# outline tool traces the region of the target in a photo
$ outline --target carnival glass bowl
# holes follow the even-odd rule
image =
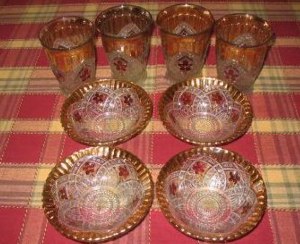
[[[85,85],[76,90],[66,100],[63,105],[61,113],[61,122],[66,133],[73,139],[81,143],[92,146],[118,144],[132,138],[141,132],[147,125],[152,115],[152,103],[147,93],[139,86],[127,81],[117,80],[112,79],[110,80],[99,80]]]
[[[79,151],[73,154],[55,166],[49,175],[44,186],[43,197],[43,206],[45,214],[49,221],[57,230],[68,238],[83,242],[97,242],[106,241],[117,238],[131,230],[142,221],[148,212],[151,206],[153,197],[153,182],[149,171],[143,163],[136,157],[127,151],[111,147],[95,147]]]
[[[189,236],[203,241],[218,242],[225,242],[234,240],[242,237],[256,227],[263,215],[267,205],[266,191],[263,179],[255,167],[237,154],[217,147],[204,147],[187,150],[181,153],[172,158],[160,171],[156,185],[156,191],[159,203],[163,213],[170,223],[180,231]]]
[[[174,136],[188,143],[206,146],[214,146],[228,143],[232,141],[246,133],[252,122],[252,112],[251,105],[246,96],[233,86],[223,81],[213,78],[196,78],[190,80],[177,83],[167,89],[160,100],[159,109],[160,116],[166,129]]]

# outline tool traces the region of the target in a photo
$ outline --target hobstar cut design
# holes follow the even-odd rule
[[[56,180],[52,187],[52,193],[54,197],[54,202],[58,209],[58,221],[63,225],[73,230],[84,231],[96,231],[100,229],[106,231],[117,228],[123,224],[127,219],[136,209],[140,204],[144,196],[144,191],[143,186],[138,179],[136,172],[133,166],[127,163],[125,159],[108,159],[98,156],[86,156],[76,161],[69,173],[62,176]]]
[[[169,201],[171,213],[180,221],[182,225],[186,225],[200,232],[221,233],[227,233],[233,231],[238,226],[245,221],[253,211],[253,208],[257,202],[255,192],[251,187],[251,183],[249,175],[245,172],[241,166],[233,162],[218,162],[212,156],[195,155],[187,160],[178,171],[173,172],[166,178],[164,191],[166,192],[166,196]]]
[[[243,110],[242,106],[234,101],[228,92],[218,87],[206,86],[202,89],[194,87],[183,87],[175,92],[172,102],[165,107],[166,119],[170,121],[172,126],[178,133],[184,135],[192,140],[201,140],[210,142],[222,140],[233,134],[241,118],[242,118]]]
[[[74,103],[69,107],[68,114],[69,119],[74,127],[79,136],[87,139],[90,138],[98,138],[103,141],[110,140],[114,140],[127,134],[134,130],[138,124],[141,114],[143,114],[143,107],[140,102],[138,96],[132,88],[122,88],[115,90],[105,87],[100,87],[87,93],[83,99]]]

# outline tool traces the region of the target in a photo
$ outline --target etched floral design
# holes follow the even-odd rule
[[[180,100],[181,101],[183,105],[187,106],[188,105],[192,105],[194,97],[194,95],[188,92],[185,92],[181,95]]]
[[[83,120],[81,113],[79,111],[75,111],[73,115],[74,120],[77,122],[82,122]]]
[[[241,210],[241,214],[244,215],[248,213],[251,208],[251,206],[249,202],[248,202],[243,206],[242,206]]]
[[[129,172],[126,166],[120,166],[119,169],[119,176],[125,179],[129,176]]]
[[[229,174],[229,180],[228,178],[229,182],[230,182],[235,185],[240,181],[240,177],[238,173],[236,172],[232,172],[232,170]]]
[[[177,187],[175,183],[173,181],[173,183],[169,185],[169,190],[170,194],[174,195],[175,196],[177,192]]]
[[[92,99],[96,104],[100,104],[104,102],[107,98],[107,95],[102,93],[95,93]]]
[[[233,123],[238,121],[240,115],[239,111],[235,110],[232,110],[231,113],[230,117],[231,115],[231,120]]]
[[[191,70],[192,70],[193,63],[193,59],[187,56],[184,56],[178,59],[178,65],[180,70],[185,73]]]
[[[133,104],[133,99],[129,93],[128,95],[126,95],[122,98],[124,98],[123,102],[124,100],[124,104],[128,105],[126,106],[131,106],[132,102]]]
[[[64,187],[60,189],[58,193],[59,194],[59,198],[62,199],[67,200],[68,198],[68,197],[65,187]]]
[[[201,174],[205,172],[205,168],[206,168],[205,164],[202,162],[197,162],[193,165],[193,169],[196,174]]]
[[[79,75],[79,76],[82,81],[86,81],[90,79],[91,77],[91,71],[88,67],[84,67],[80,70]]]
[[[128,63],[124,58],[120,57],[116,57],[113,62],[113,63],[115,66],[117,71],[122,72],[126,72],[128,64]]]
[[[87,162],[82,166],[82,170],[85,172],[86,175],[93,175],[95,172],[95,163],[91,162]]]
[[[211,94],[210,97],[212,102],[218,105],[222,105],[225,101],[223,96],[218,92],[215,92]]]
[[[240,75],[240,74],[239,70],[235,67],[231,65],[227,67],[226,67],[224,71],[224,76],[226,80],[231,82],[234,83],[236,82]]]

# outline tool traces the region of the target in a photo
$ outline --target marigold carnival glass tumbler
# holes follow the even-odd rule
[[[218,78],[234,84],[238,88],[245,91],[251,89],[262,68],[268,51],[270,47],[274,42],[274,34],[269,23],[266,21],[256,16],[247,14],[232,14],[221,17],[216,23],[216,44],[217,68]]]
[[[76,16],[69,16],[67,17],[60,17],[49,22],[40,30],[39,37],[40,41],[44,49],[53,72],[59,82],[60,88],[64,95],[68,95],[82,84],[82,83],[90,81],[95,79],[95,46],[94,39],[95,31],[94,24],[90,21],[82,17]]]
[[[168,7],[160,11],[157,17],[156,21],[159,27],[164,55],[167,71],[166,76],[172,81],[177,82],[189,79],[199,75],[204,64],[214,23],[214,19],[210,11],[198,5],[186,4],[176,4]]]
[[[150,50],[150,42],[153,25],[153,20],[151,15],[148,11],[141,7],[132,5],[120,5],[105,10],[99,13],[95,21],[95,25],[99,36],[101,36],[102,43],[109,61],[113,77],[117,79],[129,80],[135,82],[143,81],[147,77],[146,68]]]

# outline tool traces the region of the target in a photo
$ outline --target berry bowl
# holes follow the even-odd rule
[[[204,146],[215,146],[228,143],[236,139],[246,133],[250,126],[252,121],[252,110],[251,105],[246,96],[233,86],[220,80],[213,78],[197,78],[174,84],[166,90],[161,99],[159,105],[159,111],[161,120],[168,131],[174,136],[183,141],[193,144]]]
[[[143,163],[136,157],[132,154],[124,150],[117,148],[102,146],[100,147],[89,148],[76,152],[55,166],[50,173],[44,186],[43,195],[43,206],[45,214],[49,222],[62,234],[71,239],[82,242],[99,242],[111,240],[119,237],[125,234],[131,230],[141,222],[148,212],[151,206],[153,198],[153,182],[149,171]]]
[[[100,80],[90,83],[88,83],[74,91],[64,102],[61,113],[61,123],[66,133],[73,139],[83,144],[92,146],[111,145],[119,144],[132,138],[143,131],[151,119],[153,109],[152,102],[145,90],[131,82],[111,79],[112,80]]]
[[[156,190],[157,196],[162,212],[171,224],[180,231],[189,236],[203,241],[216,242],[225,242],[234,240],[240,238],[248,233],[255,228],[260,221],[265,211],[267,203],[267,196],[264,182],[260,174],[254,166],[236,153],[216,147],[198,147],[179,153],[167,162],[160,172],[156,184]]]

